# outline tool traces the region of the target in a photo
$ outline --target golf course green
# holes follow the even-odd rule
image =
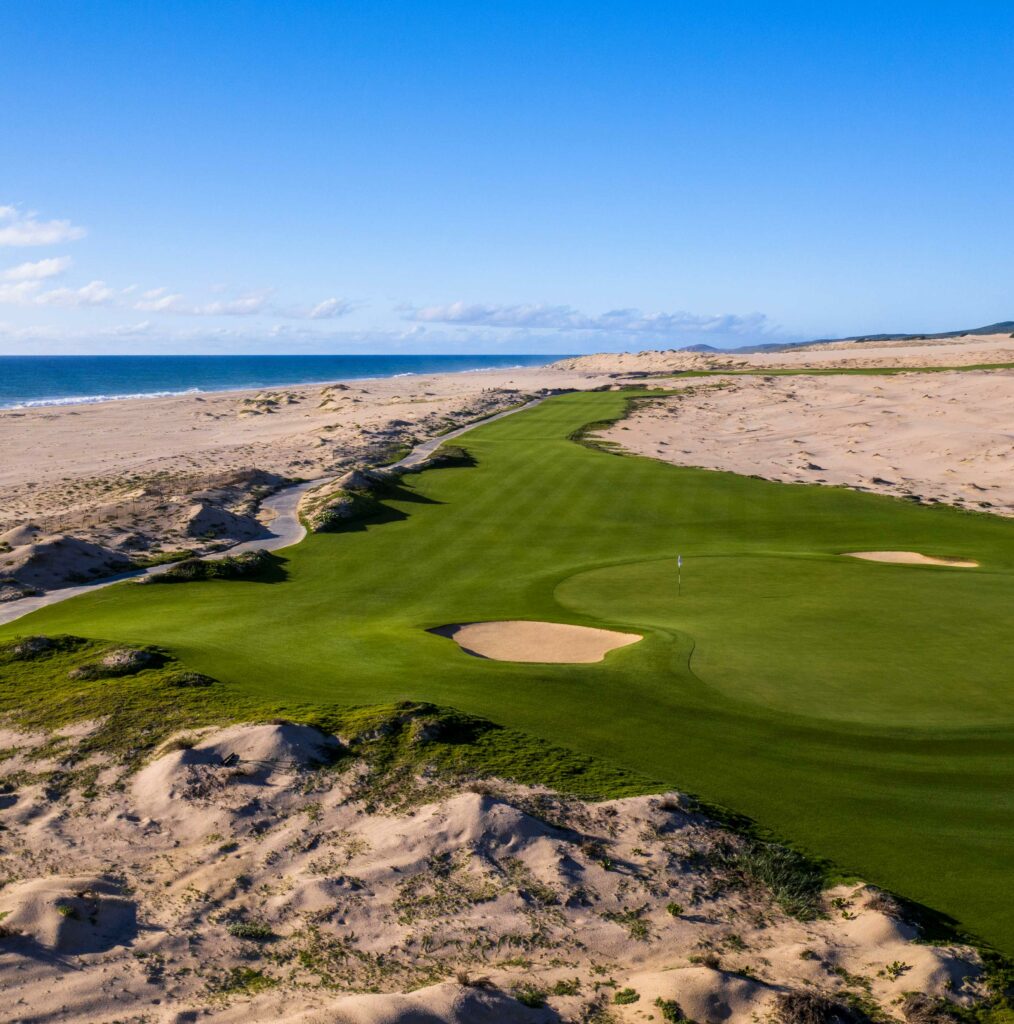
[[[468,432],[460,441],[476,463],[406,474],[379,520],[307,539],[282,553],[283,578],[274,582],[206,582],[159,586],[118,585],[50,607],[0,629],[0,636],[61,633],[164,646],[190,668],[295,712],[315,703],[367,704],[409,699],[451,706],[639,773],[743,814],[804,851],[941,912],[1009,954],[1014,949],[1014,524],[996,517],[829,487],[780,484],[726,473],[688,469],[590,447],[574,437],[588,424],[622,416],[629,394],[578,392]],[[496,619],[536,619],[640,632],[645,640],[612,652],[601,663],[573,665],[516,664],[473,658],[429,627]],[[901,550],[977,561],[977,569],[858,561],[843,552]],[[676,553],[683,556],[681,595],[676,590]]]

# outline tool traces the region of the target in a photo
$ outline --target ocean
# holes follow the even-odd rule
[[[332,381],[544,365],[564,356],[556,355],[433,355],[161,356],[0,356],[0,408],[8,408],[89,403],[107,400],[327,382]]]

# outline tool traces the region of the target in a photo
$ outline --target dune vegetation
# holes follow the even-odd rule
[[[407,475],[385,492],[377,517],[311,536],[276,559],[264,579],[212,580],[162,587],[125,583],[45,609],[0,629],[0,637],[69,634],[124,645],[156,645],[194,673],[221,681],[215,687],[177,690],[207,718],[283,714],[295,720],[326,720],[325,709],[420,700],[486,719],[581,758],[573,788],[595,796],[677,787],[748,817],[811,856],[926,905],[987,942],[1014,954],[1009,852],[1014,838],[1014,633],[1014,523],[982,514],[827,487],[782,484],[615,454],[589,442],[589,426],[623,415],[629,393],[568,394],[469,433],[460,441],[471,459]],[[525,664],[475,658],[431,629],[453,623],[515,619],[543,620],[643,634],[644,639],[587,664]],[[109,681],[45,680],[42,666],[20,674],[0,665],[0,707],[35,723],[96,713],[109,684],[127,729],[168,699],[147,696],[143,674]],[[845,552],[906,551],[979,563],[975,568],[862,561]],[[531,744],[519,742],[514,766],[508,744],[497,749],[496,770],[538,782]],[[682,590],[677,595],[675,554],[683,555]]]

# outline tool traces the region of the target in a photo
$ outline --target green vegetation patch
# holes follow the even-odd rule
[[[145,584],[165,584],[189,582],[204,580],[249,580],[267,577],[279,561],[265,550],[254,550],[217,559],[186,558],[176,561],[167,571],[146,576],[137,582]]]

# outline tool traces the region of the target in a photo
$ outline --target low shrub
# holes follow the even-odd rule
[[[267,941],[277,937],[271,927],[264,922],[248,921],[230,923],[227,928],[230,935],[237,938],[254,941]]]
[[[816,993],[808,992],[787,992],[777,996],[775,1013],[780,1024],[859,1024],[865,1018],[859,1012]]]
[[[778,844],[749,839],[741,844],[724,846],[714,858],[716,866],[730,872],[744,882],[751,882],[763,886],[786,913],[801,920],[813,920],[820,912],[824,878],[821,869],[800,854]]]
[[[535,1009],[545,1006],[546,994],[542,989],[531,983],[521,983],[513,989],[513,995],[515,999],[523,1005]]]
[[[219,559],[188,558],[176,563],[165,572],[144,577],[139,582],[150,584],[180,583],[207,580],[228,580],[249,579],[262,573],[272,564],[270,554],[262,548]]]
[[[676,1000],[668,1000],[658,997],[655,1001],[654,1006],[660,1011],[662,1019],[673,1024],[684,1020],[685,1016],[679,1004]]]
[[[187,671],[182,671],[169,676],[167,680],[168,685],[180,688],[206,687],[214,684],[218,681],[211,677],[207,676],[197,672]]]

